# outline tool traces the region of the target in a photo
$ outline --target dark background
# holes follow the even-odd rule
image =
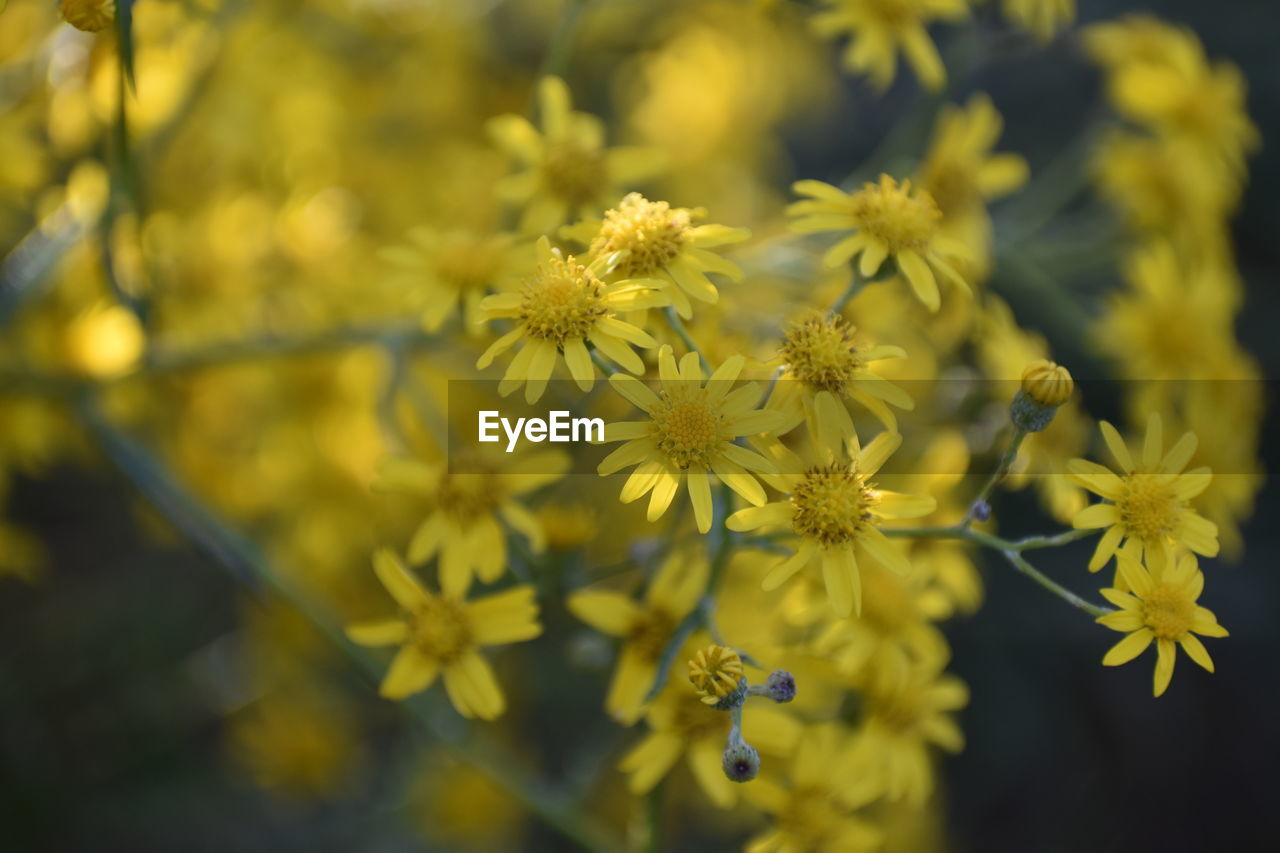
[[[134,493],[107,470],[65,470],[15,486],[13,515],[52,549],[48,581],[37,586],[0,582],[0,850],[295,850],[408,849],[413,842],[389,827],[384,805],[356,800],[306,810],[262,796],[227,760],[220,740],[221,724],[190,675],[193,659],[236,625],[239,590],[219,567],[184,547],[149,545],[129,508]],[[1151,655],[1120,669],[1103,669],[1098,661],[1115,637],[1036,591],[1001,565],[987,565],[987,601],[978,617],[949,623],[956,672],[971,685],[973,697],[961,720],[969,742],[962,755],[945,761],[948,833],[956,850],[1013,853],[1275,850],[1280,691],[1279,542],[1274,523],[1280,497],[1267,486],[1244,533],[1248,553],[1237,566],[1214,561],[1204,601],[1231,632],[1231,638],[1208,643],[1219,671],[1211,677],[1180,655],[1172,687],[1159,701],[1150,697]],[[1249,82],[1249,109],[1264,139],[1234,231],[1248,296],[1238,335],[1272,378],[1280,361],[1280,342],[1272,330],[1280,305],[1274,283],[1280,216],[1278,162],[1268,149],[1280,136],[1279,6],[1270,0],[1169,0],[1144,4],[1083,1],[1082,21],[1142,8],[1193,27],[1211,55],[1239,63]],[[1097,73],[1065,55],[1072,47],[1059,41],[1050,55],[1012,59],[970,83],[991,93],[1005,114],[1037,118],[1009,122],[1001,148],[1026,152],[1034,170],[1049,159],[1098,97]],[[1092,543],[1044,553],[1039,564],[1054,577],[1075,577]],[[1008,501],[1004,510],[1006,530],[1041,530],[1045,520]],[[1268,471],[1276,469],[1277,420],[1269,419],[1262,448]],[[902,82],[885,104],[886,117],[914,92]]]

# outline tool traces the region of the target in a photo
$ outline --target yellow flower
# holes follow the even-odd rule
[[[931,666],[915,666],[906,680],[882,669],[859,683],[863,710],[857,733],[855,754],[864,767],[879,777],[890,800],[903,798],[918,806],[923,806],[933,788],[932,764],[929,754],[930,747],[936,746],[954,754],[963,748],[964,737],[951,714],[968,704],[969,690],[962,681]]]
[[[605,441],[626,441],[601,462],[597,471],[604,477],[632,465],[638,466],[623,486],[620,499],[626,504],[650,493],[647,519],[654,522],[666,512],[682,484],[686,486],[699,532],[706,533],[712,524],[711,476],[715,477],[757,507],[765,503],[765,493],[754,474],[773,472],[773,463],[756,452],[734,443],[736,438],[759,434],[778,427],[783,419],[779,413],[755,409],[761,393],[757,385],[749,383],[730,391],[746,361],[741,355],[730,356],[708,379],[704,376],[698,353],[687,353],[677,366],[670,345],[659,349],[658,363],[662,389],[656,394],[640,380],[624,374],[614,374],[609,381],[616,391],[650,416],[647,421],[618,422],[606,425]]]
[[[387,247],[379,254],[397,268],[388,283],[399,291],[416,297],[425,306],[422,310],[422,324],[427,332],[435,332],[451,317],[460,302],[463,306],[464,328],[473,333],[484,320],[480,302],[489,289],[506,290],[518,282],[520,266],[524,259],[512,236],[506,234],[484,235],[464,230],[441,231],[420,226],[409,233],[409,244]]]
[[[684,690],[665,690],[644,714],[650,731],[623,758],[618,767],[629,774],[628,787],[634,795],[644,795],[665,777],[683,754],[687,756],[688,766],[703,791],[718,807],[729,808],[736,803],[741,786],[727,778],[722,767],[722,758],[732,723],[732,715],[697,701]],[[762,751],[780,756],[789,754],[795,747],[801,726],[786,713],[768,705],[753,705],[743,713],[742,737]]]
[[[408,560],[419,566],[438,554],[440,581],[451,588],[466,587],[474,574],[487,584],[498,580],[507,566],[506,528],[523,535],[533,553],[541,553],[545,546],[541,522],[519,501],[522,496],[560,479],[569,468],[569,456],[558,449],[520,455],[494,454],[482,457],[460,457],[447,464],[395,457],[384,460],[379,470],[379,485],[385,489],[423,495],[430,501],[426,517],[415,531],[408,547]]]
[[[894,80],[898,51],[902,51],[925,87],[934,90],[941,88],[946,78],[945,68],[926,30],[929,23],[936,20],[956,21],[968,15],[966,0],[823,0],[823,6],[831,7],[813,16],[812,24],[821,35],[832,37],[847,31],[852,39],[844,54],[844,62],[853,71],[867,74],[878,89],[886,89]]]
[[[747,843],[746,853],[798,853],[802,851],[820,851],[824,853],[863,853],[879,849],[883,835],[871,824],[855,812],[878,797],[883,789],[878,779],[867,773],[847,733],[835,724],[822,724],[805,729],[795,750],[790,770],[790,784],[787,788],[770,778],[759,778],[746,787],[746,795],[755,805],[773,816],[774,824]]]
[[[707,215],[703,209],[672,208],[666,201],[651,202],[638,193],[629,193],[616,207],[606,211],[603,221],[589,221],[564,229],[562,233],[588,244],[592,257],[615,256],[619,259],[612,272],[626,279],[658,280],[680,315],[688,319],[692,313],[690,297],[708,304],[718,302],[718,292],[706,273],[717,273],[738,282],[742,277],[741,269],[708,249],[746,240],[750,235],[749,230],[713,224],[693,224]]]
[[[60,11],[64,19],[73,27],[88,32],[98,32],[110,26],[115,21],[116,7],[115,0],[60,0]]]
[[[531,640],[542,633],[532,587],[523,585],[471,601],[466,600],[468,582],[442,577],[442,593],[429,593],[393,552],[383,549],[374,553],[373,564],[378,578],[403,611],[405,616],[348,625],[346,634],[356,644],[373,647],[401,645],[381,685],[381,696],[399,700],[428,688],[442,672],[446,691],[455,709],[464,716],[492,720],[504,713],[505,700],[489,663],[479,654],[479,648]]]
[[[744,668],[741,658],[735,650],[714,644],[698,650],[692,660],[688,660],[689,680],[704,704],[715,706],[726,696],[737,691],[744,676]]]
[[[871,479],[901,443],[901,435],[884,431],[863,449],[855,437],[848,443],[851,462],[823,461],[809,465],[775,440],[770,447],[781,473],[767,480],[786,495],[786,499],[738,511],[727,519],[728,528],[737,531],[788,527],[800,541],[794,553],[769,571],[761,585],[767,591],[776,589],[810,563],[820,564],[831,607],[839,617],[861,612],[862,594],[857,555],[859,551],[880,565],[905,576],[912,569],[904,553],[878,529],[884,519],[918,517],[932,512],[937,504],[933,497],[901,494],[877,488]]]
[[[858,273],[864,277],[874,276],[885,260],[892,257],[918,297],[930,311],[937,311],[941,302],[934,271],[940,272],[968,294],[969,286],[950,261],[970,257],[970,252],[962,243],[939,232],[942,212],[928,191],[917,189],[913,194],[910,181],[903,181],[901,185],[888,175],[882,175],[878,183],[868,183],[852,195],[821,181],[803,180],[793,184],[794,191],[810,198],[791,204],[786,211],[794,218],[792,229],[804,233],[852,229],[854,233],[840,241],[825,254],[823,263],[833,268],[859,256]]]
[[[476,368],[483,369],[522,339],[524,343],[509,365],[498,387],[504,397],[525,383],[525,399],[530,403],[536,402],[544,392],[558,359],[562,357],[573,379],[582,390],[589,391],[594,386],[595,370],[587,344],[633,373],[643,372],[645,365],[630,345],[649,348],[658,344],[646,331],[617,318],[616,314],[669,304],[666,296],[650,288],[649,283],[625,280],[606,285],[599,277],[605,273],[610,256],[599,256],[588,267],[581,264],[571,255],[566,258],[543,237],[536,244],[538,264],[534,275],[525,280],[519,292],[488,295],[480,304],[489,319],[504,318],[514,319],[515,327],[495,341],[479,358]]]
[[[649,585],[643,601],[638,602],[619,592],[603,589],[587,589],[572,593],[567,600],[568,609],[577,617],[603,633],[623,638],[624,642],[605,700],[606,711],[629,726],[640,718],[646,696],[655,683],[660,658],[675,629],[695,607],[704,593],[710,568],[703,556],[689,557],[675,551],[665,561]]]
[[[1117,666],[1133,660],[1154,641],[1158,650],[1153,685],[1154,696],[1161,696],[1166,690],[1172,677],[1178,644],[1192,660],[1211,673],[1215,670],[1212,660],[1196,634],[1213,637],[1226,637],[1229,633],[1219,625],[1214,613],[1196,603],[1204,587],[1204,577],[1193,554],[1184,554],[1161,576],[1152,574],[1135,559],[1121,552],[1117,557],[1118,571],[1130,592],[1114,588],[1100,590],[1103,596],[1121,609],[1098,618],[1098,623],[1127,635],[1103,657],[1103,666]]]
[[[604,148],[604,128],[598,118],[572,109],[570,92],[562,79],[547,76],[538,83],[541,133],[523,117],[509,113],[489,121],[489,130],[496,143],[525,168],[500,182],[498,191],[503,200],[524,206],[519,230],[527,234],[549,233],[571,217],[575,219],[597,218],[604,206],[635,182],[645,180],[663,170],[663,158],[658,150],[634,147]]]
[[[824,447],[840,447],[854,435],[854,425],[844,400],[853,400],[866,407],[890,430],[897,430],[896,418],[887,403],[910,411],[915,404],[906,392],[871,371],[872,363],[883,359],[907,357],[900,347],[886,345],[859,347],[853,340],[855,328],[840,316],[814,312],[788,326],[780,352],[782,371],[768,407],[788,414],[788,423],[778,428],[779,433],[785,433],[802,421],[806,421],[811,435]]]
[[[142,326],[135,314],[121,305],[103,302],[95,305],[74,317],[66,326],[63,343],[67,363],[76,371],[99,377],[113,377],[127,374],[136,368],[146,348],[146,337]]]
[[[1136,462],[1121,436],[1109,422],[1100,422],[1101,433],[1120,469],[1119,475],[1099,464],[1075,458],[1067,466],[1073,481],[1103,498],[1104,502],[1091,505],[1075,515],[1073,526],[1078,529],[1106,528],[1089,563],[1090,571],[1099,571],[1123,543],[1135,558],[1144,560],[1157,576],[1171,563],[1175,547],[1184,547],[1210,558],[1218,553],[1217,527],[1190,507],[1189,501],[1204,491],[1213,478],[1207,467],[1184,471],[1198,444],[1194,433],[1185,433],[1166,454],[1163,448],[1161,416],[1153,413],[1149,418],[1141,456]]]
[[[1002,11],[1005,18],[1032,34],[1042,42],[1048,42],[1059,29],[1070,24],[1076,18],[1075,0],[1002,0]]]
[[[1003,119],[987,94],[979,93],[972,96],[964,107],[946,105],[939,115],[930,147],[918,172],[918,186],[932,197],[942,214],[944,222],[984,209],[987,202],[1015,191],[1025,183],[1029,168],[1021,155],[1010,153],[993,153],[993,148],[1003,129]]]

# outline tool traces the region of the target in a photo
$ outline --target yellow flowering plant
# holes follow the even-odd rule
[[[1157,776],[1189,803],[1238,766],[1106,761],[1118,742],[1163,757],[1201,731],[1267,745],[1232,707],[1270,708],[1275,692],[1238,655],[1260,649],[1267,607],[1266,534],[1248,523],[1275,511],[1266,483],[1268,318],[1258,242],[1267,209],[1248,178],[1268,89],[1248,93],[1244,71],[1208,50],[1192,28],[1144,14],[1076,25],[1075,0],[657,0],[651,2],[0,0],[0,621],[23,650],[3,666],[5,739],[6,850],[161,847],[239,816],[219,845],[593,851],[741,848],[756,853],[995,849],[986,818],[1060,808],[1051,791],[1025,784],[1029,763],[1138,790]],[[1211,834],[1189,808],[1146,813],[1137,801],[1124,814],[1153,846],[1234,849],[1266,827]],[[1103,836],[1083,818],[1079,828],[1034,827],[1049,843],[1084,850]],[[1112,789],[1078,796],[1116,834]],[[246,783],[291,805],[244,809]],[[1152,692],[1127,666],[1154,646]]]

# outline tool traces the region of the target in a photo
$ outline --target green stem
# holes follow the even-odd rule
[[[1019,449],[1028,434],[1025,430],[1015,427],[1008,444],[997,466],[972,502],[964,520],[960,523],[964,527],[970,526],[975,519],[974,513],[977,506],[987,501],[995,486],[1007,476],[1017,455]]]
[[[853,269],[851,273],[851,280],[849,285],[839,298],[833,304],[830,309],[831,314],[840,314],[846,306],[863,288],[869,281],[861,277],[856,269]]]
[[[664,311],[668,323],[689,352],[697,353],[703,368],[710,374],[712,370],[710,364],[698,346],[689,333],[674,307],[667,306]]]
[[[565,77],[572,51],[572,44],[581,21],[581,16],[589,0],[565,0],[564,10],[553,35],[546,55],[539,72],[539,77],[552,76]]]
[[[1083,530],[1072,530],[1053,535],[1037,535],[1014,541],[972,529],[962,523],[955,526],[903,528],[888,528],[881,531],[889,538],[935,539],[957,539],[988,547],[1002,554],[1013,566],[1043,587],[1074,606],[1096,617],[1112,611],[1092,604],[1044,575],[1022,556],[1021,551],[1062,545],[1080,539],[1097,531]]]
[[[358,667],[375,685],[381,678],[386,665],[347,639],[339,625],[303,590],[274,568],[251,541],[216,517],[170,473],[162,463],[131,438],[111,426],[89,399],[81,399],[77,406],[80,418],[110,459],[131,482],[194,543],[212,556],[235,578],[253,590],[270,589],[294,607]],[[552,828],[591,852],[620,850],[620,844],[597,822],[578,813],[570,800],[521,770],[518,761],[473,741],[464,743],[453,738],[421,701],[405,701],[399,705],[419,725],[459,759],[483,773]]]

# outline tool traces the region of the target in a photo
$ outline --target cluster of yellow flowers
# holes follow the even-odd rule
[[[1000,198],[1039,192],[1026,159],[997,149],[1004,119],[986,93],[933,109],[930,136],[899,135],[893,170],[779,182],[783,124],[817,119],[839,72],[814,58],[815,36],[849,36],[843,64],[882,91],[893,82],[900,51],[924,87],[941,91],[948,69],[926,26],[973,27],[967,0],[825,0],[820,3],[663,2],[674,22],[621,67],[604,37],[648,25],[650,11],[569,0],[562,20],[533,0],[505,4],[366,2],[61,2],[62,26],[48,2],[11,0],[0,19],[5,111],[0,117],[0,324],[0,510],[11,479],[97,452],[114,461],[197,543],[272,580],[293,606],[245,605],[244,653],[259,700],[227,721],[232,749],[264,785],[323,795],[364,759],[359,698],[335,686],[323,636],[392,653],[349,651],[464,761],[424,786],[427,832],[516,847],[525,810],[584,845],[609,850],[620,812],[642,813],[684,755],[700,796],[733,813],[751,851],[872,851],[894,841],[884,808],[936,809],[937,755],[964,747],[957,716],[969,701],[941,625],[981,606],[980,554],[1006,564],[1124,638],[1100,659],[1118,666],[1156,643],[1155,696],[1169,688],[1177,646],[1209,672],[1214,666],[1198,636],[1227,636],[1199,599],[1206,583],[1199,559],[1242,553],[1240,530],[1259,485],[1260,372],[1232,331],[1245,299],[1228,232],[1257,139],[1234,66],[1210,61],[1192,32],[1147,17],[1092,25],[1081,34],[1119,121],[1094,144],[1088,177],[1120,220],[1124,282],[1096,306],[1000,234]],[[494,762],[431,703],[442,694],[459,715],[515,733],[549,724],[583,672],[613,725],[644,728],[588,768],[597,801],[544,796],[504,772],[514,763],[563,765],[532,748]],[[583,473],[564,449],[489,453],[463,440],[475,400],[503,406],[515,396],[605,417],[605,454]],[[1089,385],[1051,358],[1064,337],[1091,347],[1122,378],[1125,420],[1146,430],[1132,446],[1111,423],[1091,419]],[[1080,324],[1029,331],[998,292],[1000,275],[1071,305]],[[538,77],[497,62],[489,15],[556,40]],[[1074,19],[1073,0],[1001,0],[999,17],[1045,43]],[[0,572],[38,580],[42,546],[18,526],[0,520]],[[1033,485],[1053,533],[1010,537],[1001,491]],[[1096,535],[1093,553],[1059,584],[1027,555]],[[620,76],[606,120],[575,108],[573,93],[606,103],[590,72]],[[1107,607],[1069,590],[1108,568]],[[120,7],[132,15],[132,60],[111,26]],[[1087,460],[1097,432],[1116,469]]]

